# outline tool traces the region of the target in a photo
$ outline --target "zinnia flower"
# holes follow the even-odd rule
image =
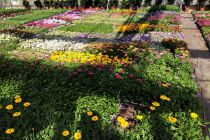
[[[88,116],[92,116],[93,114],[93,112],[89,111],[87,113]]]
[[[99,117],[98,116],[94,116],[90,119],[93,121],[98,121]]]
[[[196,119],[198,118],[198,114],[197,114],[193,112],[190,114],[191,118]]]
[[[77,140],[78,140],[82,139],[82,135],[81,132],[77,132],[74,134],[74,138]]]
[[[172,123],[176,123],[177,121],[178,120],[174,117],[170,117],[172,116],[168,117],[168,122]]]
[[[21,112],[15,112],[14,114],[13,112],[13,117],[17,117],[21,115]]]
[[[137,115],[136,118],[141,121],[143,120],[144,116],[142,115]]]
[[[12,110],[13,109],[13,105],[7,105],[6,108],[8,110]]]
[[[27,107],[31,105],[30,104],[29,102],[25,102],[23,105],[25,106],[23,107]]]
[[[152,102],[152,105],[156,107],[159,107],[161,105],[157,102]]]
[[[10,129],[6,129],[5,133],[9,135],[15,132],[15,129],[13,128],[8,128]]]
[[[68,130],[64,130],[62,133],[63,136],[65,137],[69,135],[69,131]]]

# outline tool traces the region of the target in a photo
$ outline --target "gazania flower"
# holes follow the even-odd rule
[[[93,114],[93,112],[89,111],[87,113],[88,116],[92,116]]]
[[[98,116],[94,116],[90,119],[93,121],[98,121],[99,117]]]
[[[144,116],[142,115],[137,115],[136,118],[141,121],[143,120]]]
[[[74,139],[77,140],[78,140],[82,139],[82,135],[81,132],[76,132],[74,135]]]
[[[64,130],[62,133],[63,136],[65,137],[69,135],[70,134],[68,130]]]
[[[177,121],[178,120],[174,117],[170,117],[172,116],[168,117],[168,122],[172,123],[176,123]]]
[[[26,102],[22,105],[24,105],[24,107],[29,107],[30,106],[30,102]]]
[[[16,98],[15,101],[15,103],[19,103],[22,102],[22,98],[20,97],[21,98]]]
[[[17,117],[21,115],[21,112],[15,112],[14,114],[13,112],[13,117]]]
[[[198,114],[197,114],[193,112],[190,114],[191,118],[196,119],[198,118]]]
[[[154,111],[156,108],[153,106],[148,107],[150,108],[150,110]]]
[[[156,107],[159,107],[161,105],[157,102],[152,102],[152,105]]]
[[[15,129],[13,128],[8,128],[10,129],[6,129],[5,133],[9,135],[15,132]]]
[[[13,109],[13,105],[7,105],[6,108],[8,110],[12,110]]]

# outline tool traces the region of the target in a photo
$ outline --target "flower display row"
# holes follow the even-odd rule
[[[25,24],[25,26],[33,26],[40,27],[49,28],[53,28],[63,24],[66,24],[68,20],[69,21],[70,21],[74,20],[79,19],[88,14],[96,12],[97,11],[91,10],[85,10],[83,11],[73,11],[67,12],[60,14],[55,15],[47,19],[46,19],[35,21]]]
[[[30,39],[32,40],[27,40],[21,43],[21,48],[36,50],[42,51],[41,50],[45,51],[44,50],[48,52],[61,51],[65,51],[69,50],[80,51],[84,50],[87,45],[81,42],[72,41],[58,40],[57,39],[51,40],[35,39]]]

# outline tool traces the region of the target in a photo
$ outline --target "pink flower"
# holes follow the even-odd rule
[[[122,79],[122,76],[118,75],[120,74],[115,74],[115,78],[118,79]]]
[[[110,68],[109,71],[112,72],[113,72],[113,69]]]
[[[119,73],[121,74],[125,73],[124,72],[123,68],[122,71],[121,69]]]
[[[93,76],[95,74],[93,72],[89,71],[88,74],[89,76]]]

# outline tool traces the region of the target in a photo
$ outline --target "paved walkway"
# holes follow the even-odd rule
[[[192,14],[188,13],[183,13],[182,15],[184,18],[182,22],[182,32],[184,33],[185,37],[185,41],[189,44],[189,48],[191,53],[192,63],[193,61],[193,66],[195,70],[195,73],[197,77],[197,82],[201,90],[203,97],[203,101],[205,109],[205,115],[206,121],[210,122],[210,53],[200,32],[196,25],[194,20]]]

